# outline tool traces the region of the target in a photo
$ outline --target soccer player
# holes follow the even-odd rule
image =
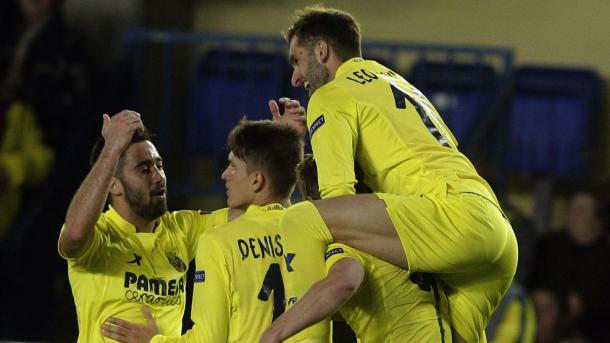
[[[282,238],[279,233],[279,221],[284,212],[284,208],[290,205],[290,197],[296,182],[296,168],[302,157],[303,143],[299,134],[291,128],[269,121],[242,121],[230,134],[228,140],[229,153],[228,158],[229,165],[221,176],[226,183],[228,207],[244,209],[245,213],[230,223],[207,231],[200,237],[197,251],[193,303],[191,317],[195,325],[183,337],[154,336],[154,323],[143,326],[112,318],[104,327],[106,336],[122,342],[150,342],[171,342],[255,342],[274,319],[284,311],[284,292],[280,266],[284,250]]]
[[[333,9],[308,8],[298,13],[286,36],[289,47],[289,60],[293,68],[292,85],[305,87],[311,94],[306,119],[314,155],[317,159],[319,184],[322,201],[298,203],[288,209],[281,222],[288,270],[285,280],[288,303],[292,304],[325,275],[324,255],[330,243],[339,242],[365,252],[410,271],[436,274],[447,286],[455,341],[477,342],[486,340],[484,332],[487,321],[511,283],[516,268],[517,250],[515,236],[490,187],[478,174],[472,164],[457,148],[457,142],[433,106],[424,95],[395,72],[377,62],[361,58],[359,25],[350,14]],[[299,339],[324,339],[328,331],[328,322],[323,322],[297,335]],[[376,193],[372,194],[355,194],[354,163],[363,169],[363,181]],[[283,117],[272,111],[276,120],[285,121]]]
[[[149,137],[137,112],[123,111],[111,118],[105,114],[103,120],[102,137],[93,149],[91,170],[74,196],[68,209],[65,223],[60,233],[58,245],[59,254],[68,261],[68,272],[77,312],[79,328],[78,342],[106,342],[100,327],[111,315],[140,323],[146,323],[151,311],[157,320],[162,333],[172,335],[180,334],[185,305],[186,272],[188,263],[194,258],[198,237],[205,229],[222,224],[242,211],[225,209],[209,214],[197,211],[184,211],[168,212],[166,202],[167,187],[162,159]],[[108,195],[110,206],[106,212],[102,212]],[[143,314],[142,305],[148,306]]]
[[[291,336],[305,327],[333,314],[338,311],[355,332],[360,342],[451,342],[451,336],[445,297],[434,279],[428,275],[417,274],[411,276],[416,283],[409,280],[409,272],[365,253],[336,242],[327,247],[326,258],[327,277],[317,283],[288,311],[279,317],[266,331],[260,342],[279,342]],[[315,161],[312,155],[307,155],[298,170],[298,184],[304,199],[314,200],[319,199]]]

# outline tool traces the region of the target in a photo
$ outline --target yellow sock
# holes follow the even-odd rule
[[[284,261],[283,272],[286,300],[286,308],[288,309],[306,293],[312,285],[326,276],[325,257],[327,245],[332,243],[332,237],[324,221],[315,206],[309,200],[294,205],[287,209],[280,222],[280,227],[284,249]],[[327,341],[330,334],[330,320],[324,320],[292,337],[290,341],[314,340]]]

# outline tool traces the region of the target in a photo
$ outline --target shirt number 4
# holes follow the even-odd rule
[[[407,109],[406,99],[415,108],[424,124],[428,130],[442,146],[449,147],[451,146],[440,131],[441,125],[435,113],[430,104],[426,101],[417,101],[416,99],[393,84],[389,83],[395,102],[396,108],[401,109]],[[414,91],[418,93],[424,100],[425,98],[417,89],[413,88]]]

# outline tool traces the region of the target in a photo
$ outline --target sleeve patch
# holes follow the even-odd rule
[[[325,257],[326,260],[332,256],[336,254],[339,254],[344,252],[342,248],[335,248],[326,252]]]
[[[196,271],[194,275],[194,283],[203,282],[205,282],[205,271],[203,270],[199,271]]]
[[[312,138],[314,133],[325,123],[325,119],[323,114],[319,116],[312,124],[309,131],[310,136],[310,140]]]

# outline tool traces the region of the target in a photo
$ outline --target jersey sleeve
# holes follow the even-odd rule
[[[201,234],[210,228],[226,224],[228,221],[228,207],[211,212],[205,211],[193,211],[185,210],[173,212],[172,214],[175,218],[178,225],[185,232],[187,237],[186,239],[188,248],[189,260],[192,260],[195,256],[197,248],[197,243]]]
[[[327,273],[333,265],[340,260],[344,258],[350,258],[355,260],[363,266],[367,263],[366,262],[362,255],[356,250],[346,245],[337,243],[329,244],[325,255],[326,267]]]
[[[59,255],[70,262],[77,266],[85,266],[93,264],[95,259],[103,254],[103,250],[106,245],[108,238],[106,231],[106,227],[108,223],[104,213],[102,213],[95,224],[93,231],[93,235],[88,245],[80,255],[76,257],[68,257],[61,249],[59,245],[59,238],[57,245]],[[65,229],[65,223],[62,227],[61,232]]]
[[[354,158],[358,136],[357,121],[357,110],[356,103],[349,94],[345,94],[339,90],[333,89],[324,91],[314,95],[309,104],[307,118],[312,149],[317,162],[318,180],[321,198],[325,198],[348,194],[355,194],[356,179],[354,169]]]

